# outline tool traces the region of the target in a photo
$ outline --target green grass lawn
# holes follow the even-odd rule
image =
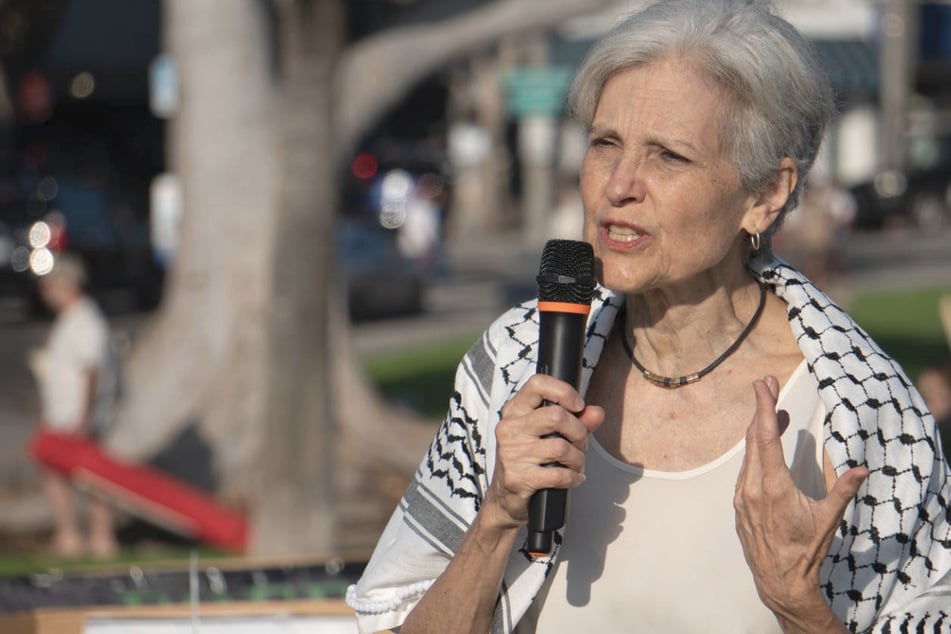
[[[868,292],[857,295],[850,303],[849,312],[883,349],[900,363],[914,380],[924,366],[951,355],[938,312],[938,301],[941,294],[951,292],[951,287],[909,291]],[[414,408],[429,417],[442,417],[448,404],[456,365],[465,352],[477,338],[478,332],[471,335],[430,345],[420,349],[370,359],[365,365],[370,377],[385,395]]]
[[[204,565],[210,561],[227,560],[230,556],[211,547],[201,546],[167,545],[169,546],[150,546],[146,548],[124,547],[116,557],[105,561],[88,558],[66,560],[39,549],[33,548],[9,552],[0,552],[0,578],[27,575],[53,570],[60,571],[64,574],[81,574],[86,573],[105,574],[109,572],[127,570],[130,565],[149,564],[158,567],[180,568],[189,562],[192,552],[196,552]]]
[[[898,361],[913,381],[924,366],[951,356],[938,313],[938,299],[942,294],[951,292],[951,287],[919,290],[871,292],[859,293],[849,304],[848,312],[884,350]],[[370,378],[387,397],[411,407],[427,417],[441,419],[449,402],[456,365],[479,335],[473,334],[407,351],[369,358],[365,365]]]
[[[951,287],[917,290],[885,292],[869,292],[857,295],[851,303],[850,314],[886,352],[898,361],[912,380],[916,380],[919,373],[926,365],[951,357],[951,350],[942,326],[938,310],[939,296],[951,292]]]
[[[943,330],[938,311],[938,302],[941,294],[951,292],[951,287],[918,290],[860,293],[852,299],[848,311],[885,351],[898,361],[913,381],[921,369],[931,363],[951,356],[951,351]],[[451,392],[456,365],[480,333],[472,334],[410,351],[371,358],[364,364],[371,379],[386,396],[411,407],[428,417],[440,418],[444,415]]]
[[[394,353],[369,359],[365,364],[365,369],[373,382],[385,396],[412,408],[427,417],[441,419],[446,412],[452,391],[456,366],[481,333],[474,333],[405,352]]]

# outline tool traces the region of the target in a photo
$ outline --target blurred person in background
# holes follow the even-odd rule
[[[107,321],[94,301],[84,293],[86,270],[81,260],[71,253],[57,255],[52,271],[38,279],[40,297],[55,315],[45,346],[31,355],[30,365],[39,386],[41,411],[40,426],[46,430],[83,439],[95,439],[104,433],[110,422],[117,390],[117,369]],[[71,558],[89,555],[98,558],[113,557],[118,551],[112,510],[106,501],[95,496],[88,497],[88,535],[84,536],[80,526],[72,487],[65,475],[43,468],[43,486],[54,512],[55,528],[52,547],[59,556]]]
[[[814,283],[820,286],[826,285],[832,277],[845,271],[847,264],[844,254],[849,231],[856,214],[856,202],[848,191],[827,175],[814,175],[803,193],[803,198],[796,211],[790,215],[789,221],[783,231],[784,247],[788,249],[790,258],[801,272]]]
[[[360,581],[347,591],[361,631],[440,632],[758,632],[937,631],[951,624],[947,598],[951,588],[951,486],[947,463],[935,442],[935,421],[907,375],[819,287],[771,253],[770,237],[797,203],[835,108],[832,93],[812,45],[764,2],[745,0],[667,0],[630,15],[595,45],[578,71],[568,100],[590,136],[581,171],[585,241],[593,246],[598,283],[587,324],[580,388],[535,372],[539,334],[538,306],[532,299],[502,315],[462,359],[445,421],[383,533]],[[550,554],[530,553],[526,529],[531,495],[544,488],[572,489],[565,528],[556,530]]]
[[[917,383],[918,388],[935,418],[942,437],[943,450],[947,458],[951,461],[951,359],[946,359],[945,361],[928,365],[920,372]]]
[[[403,255],[416,263],[419,268],[428,276],[440,275],[442,268],[442,226],[444,186],[441,178],[438,174],[429,172],[422,175],[416,180],[406,202],[405,218],[397,233],[397,246]]]
[[[946,457],[951,461],[951,356],[943,360],[929,364],[920,372],[917,383],[919,389],[937,421],[942,437],[942,443]],[[938,313],[944,329],[947,343],[951,348],[951,293],[944,293],[939,298]]]

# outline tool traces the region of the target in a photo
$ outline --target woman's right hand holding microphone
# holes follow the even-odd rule
[[[527,523],[529,500],[535,491],[547,488],[574,488],[584,481],[585,450],[588,444],[588,435],[599,427],[605,418],[603,408],[596,406],[587,406],[579,393],[567,383],[543,374],[536,374],[505,404],[495,431],[497,446],[495,469],[482,509],[482,514],[491,513],[499,528],[517,528]]]

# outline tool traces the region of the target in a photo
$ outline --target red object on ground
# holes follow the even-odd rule
[[[205,542],[229,551],[242,552],[247,548],[248,528],[244,517],[222,507],[210,496],[187,483],[147,465],[130,464],[106,455],[98,445],[91,441],[41,429],[33,438],[30,448],[34,456],[44,466],[66,474],[80,486],[106,495],[118,505],[136,515],[186,537]]]

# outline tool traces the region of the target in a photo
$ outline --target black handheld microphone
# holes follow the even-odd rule
[[[589,243],[571,240],[549,240],[544,247],[538,278],[538,305],[540,325],[536,373],[549,375],[570,384],[577,389],[580,382],[585,330],[595,285],[593,249]],[[552,551],[552,532],[565,524],[567,489],[544,489],[535,492],[530,499],[528,527],[528,552],[535,556],[544,556]]]

